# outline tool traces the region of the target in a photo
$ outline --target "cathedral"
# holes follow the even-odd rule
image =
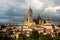
[[[53,29],[52,24],[49,19],[49,18],[46,20],[40,17],[40,15],[35,19],[31,16],[33,16],[32,13],[33,15],[33,11],[31,7],[28,9],[28,16],[24,23],[24,25],[30,26],[30,27],[35,29],[38,30],[39,33],[43,32],[41,33],[45,32],[49,34],[53,32]],[[29,27],[28,28],[29,30]],[[40,29],[39,30],[39,28],[40,28]]]
[[[29,25],[27,26],[36,25],[43,25],[45,22],[45,20],[40,17],[40,15],[36,18],[38,19],[33,19],[32,15],[33,17],[32,13],[33,15],[33,11],[31,7],[30,7],[28,11],[28,16],[24,23],[24,25]]]
[[[38,19],[35,19],[31,16],[33,16],[32,13],[33,15],[33,11],[31,7],[28,9],[28,16],[24,23],[24,25],[29,25],[27,26],[36,25],[44,25],[47,21],[47,23],[51,23],[50,22],[49,18],[46,20],[40,17],[40,15],[36,18]]]

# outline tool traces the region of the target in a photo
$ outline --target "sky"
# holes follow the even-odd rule
[[[12,24],[23,24],[25,19],[27,18],[28,10],[30,6],[31,6],[31,7],[33,11],[33,18],[36,18],[39,14],[42,18],[47,19],[49,17],[52,23],[56,24],[60,24],[60,0],[0,0],[0,24],[5,23],[9,23],[10,22]]]

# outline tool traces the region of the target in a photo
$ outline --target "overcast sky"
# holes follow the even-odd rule
[[[0,23],[8,23],[9,22],[13,24],[20,24],[24,22],[24,21],[27,17],[29,6],[30,8],[30,5],[33,10],[33,16],[34,18],[38,16],[39,14],[42,18],[47,19],[49,17],[52,22],[52,23],[56,24],[60,24],[60,0],[0,0]]]

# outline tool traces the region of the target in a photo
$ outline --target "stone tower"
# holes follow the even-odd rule
[[[28,23],[32,23],[33,21],[32,15],[33,11],[32,12],[31,6],[28,11]]]
[[[28,10],[28,15],[27,19],[26,19],[24,24],[29,26],[34,25],[35,25],[35,22],[33,22],[33,16],[32,18],[33,14],[32,16],[33,13],[33,9],[32,11],[31,6]]]

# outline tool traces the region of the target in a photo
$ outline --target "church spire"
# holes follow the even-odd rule
[[[47,20],[48,21],[50,21],[49,16]]]
[[[29,23],[32,22],[33,18],[32,20],[32,14],[33,12],[31,6],[28,11],[28,21]]]
[[[40,15],[38,15],[38,19],[41,20],[42,19]]]
[[[50,21],[49,16],[46,22],[49,23],[50,23]]]
[[[32,10],[31,5],[28,11],[28,12],[32,13]]]

